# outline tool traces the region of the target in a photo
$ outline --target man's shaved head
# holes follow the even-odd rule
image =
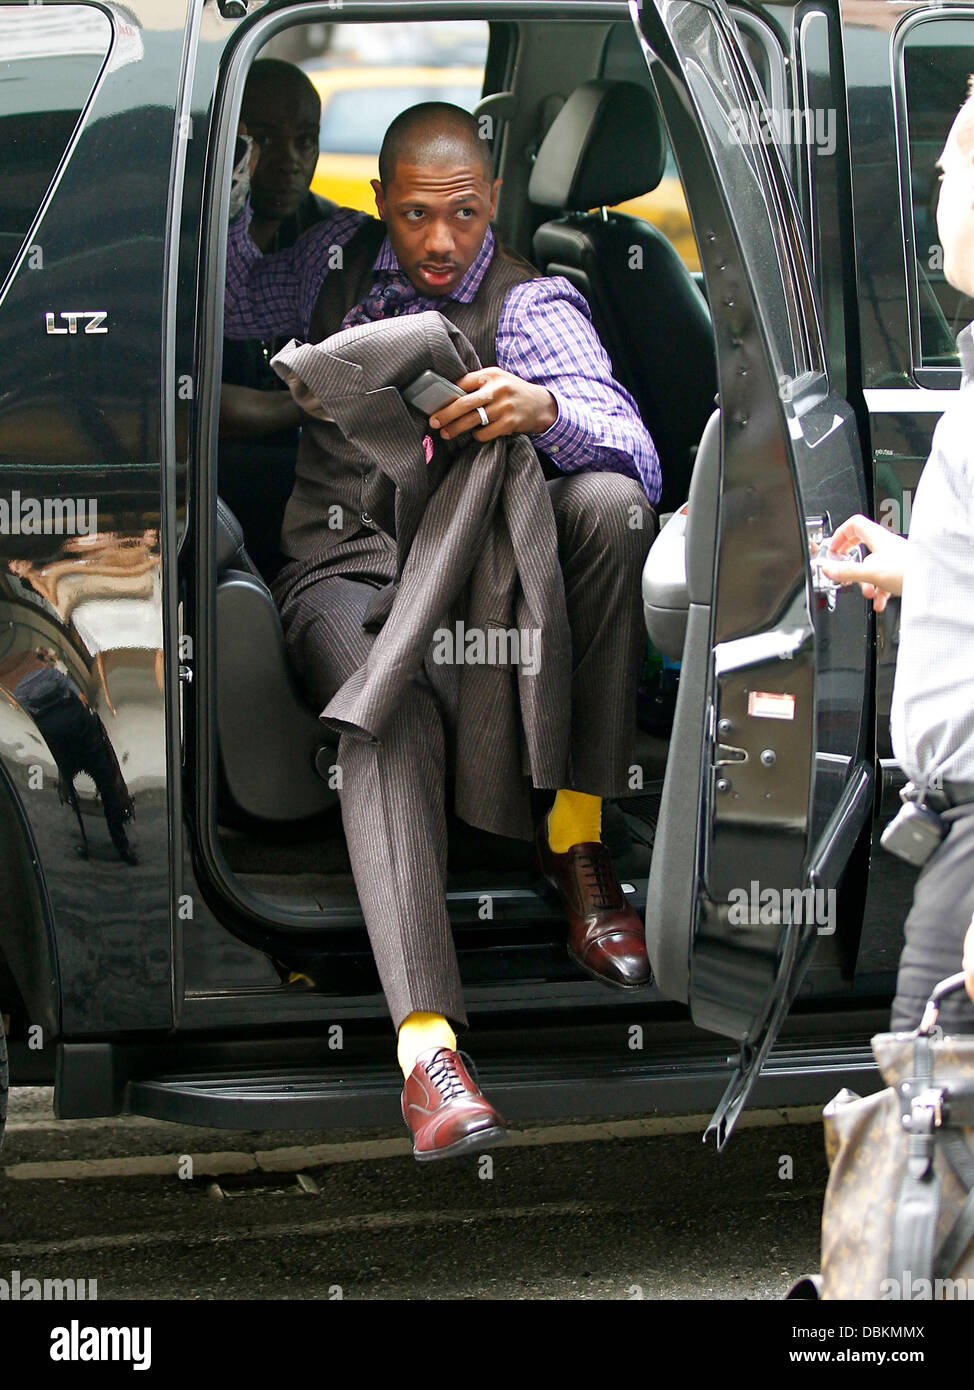
[[[379,157],[379,178],[371,180],[378,216],[385,224],[391,246],[401,269],[422,295],[451,295],[481,250],[495,209],[500,180],[494,178],[489,149],[474,117],[462,108],[441,102],[429,102],[410,107],[393,121],[385,135]]]
[[[259,151],[259,158],[251,179],[251,197],[254,214],[251,234],[260,246],[271,236],[281,221],[295,214],[307,198],[318,158],[321,105],[317,90],[304,72],[293,64],[275,58],[264,58],[254,63],[247,78],[241,108],[242,118]]]
[[[487,140],[482,137],[477,119],[463,108],[444,102],[427,102],[410,107],[393,120],[385,134],[379,156],[379,182],[387,189],[394,180],[396,168],[400,160],[414,166],[437,166],[479,163],[487,184],[493,181],[493,164]]]

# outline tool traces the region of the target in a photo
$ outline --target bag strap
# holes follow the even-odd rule
[[[935,1242],[941,1202],[941,1180],[934,1163],[938,1114],[932,1105],[924,1102],[931,1089],[932,1063],[929,1037],[922,1033],[916,1037],[914,1074],[918,1093],[911,1106],[906,1170],[901,1184],[893,1219],[888,1272],[902,1290],[906,1285],[906,1274],[910,1275],[912,1286],[923,1280],[932,1291]]]
[[[958,1264],[974,1236],[974,1157],[960,1134],[947,1132],[941,1135],[942,1149],[958,1179],[968,1191],[968,1196],[951,1230],[945,1238],[935,1260],[934,1278],[948,1278]]]
[[[974,1236],[974,1190],[970,1190],[966,1201],[953,1227],[945,1239],[936,1257],[934,1265],[934,1279],[948,1278],[957,1266]]]
[[[974,1185],[974,1157],[961,1134],[944,1130],[941,1135],[941,1143],[942,1149],[959,1181],[968,1192]]]

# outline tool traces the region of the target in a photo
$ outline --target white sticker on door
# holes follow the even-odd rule
[[[748,694],[748,715],[752,717],[791,720],[795,719],[795,696],[786,693],[751,691]]]

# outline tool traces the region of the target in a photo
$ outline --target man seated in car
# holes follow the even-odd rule
[[[218,475],[218,490],[242,523],[250,556],[267,579],[280,567],[279,539],[285,504],[291,491],[302,413],[268,362],[282,344],[274,336],[261,335],[248,340],[224,340]],[[335,204],[310,192],[319,152],[320,98],[309,78],[295,65],[276,59],[261,59],[251,67],[244,93],[241,113],[244,126],[260,156],[250,181],[252,215],[248,234],[262,253],[273,253],[291,246],[302,233],[336,211]]]
[[[641,920],[626,900],[601,837],[601,799],[627,795],[634,750],[636,686],[646,640],[640,601],[640,573],[655,531],[661,477],[656,450],[631,397],[616,381],[583,297],[562,277],[546,277],[499,245],[491,229],[500,181],[494,178],[490,151],[470,113],[444,103],[423,103],[399,115],[386,132],[373,185],[379,221],[342,208],[279,255],[263,257],[247,234],[248,210],[230,224],[225,329],[229,335],[292,334],[312,342],[374,318],[437,309],[478,341],[482,366],[456,383],[469,394],[436,412],[429,424],[448,439],[470,430],[477,441],[524,433],[559,475],[547,483],[556,519],[573,651],[571,785],[559,791],[535,838],[540,869],[559,895],[570,924],[569,954],[585,971],[612,987],[638,988],[651,980]],[[398,1057],[404,1075],[403,1112],[419,1159],[438,1158],[505,1139],[504,1123],[477,1088],[456,1051],[456,1030],[467,1024],[438,848],[445,846],[443,736],[436,701],[415,682],[379,748],[363,744],[343,766],[342,813],[353,871],[385,995],[398,1033]],[[365,659],[373,639],[359,619],[375,589],[346,571],[316,577],[299,561],[286,566],[275,585],[291,659],[315,699],[324,702]],[[339,307],[322,316],[320,306],[336,302],[334,273],[341,273]],[[364,789],[382,785],[382,815]],[[286,518],[281,549],[289,553]]]

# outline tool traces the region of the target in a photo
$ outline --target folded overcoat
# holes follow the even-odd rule
[[[567,786],[571,713],[571,642],[553,509],[538,457],[526,435],[504,436],[481,444],[469,433],[446,442],[399,393],[427,368],[453,381],[482,365],[464,332],[435,310],[346,328],[317,344],[289,343],[271,363],[309,414],[314,456],[310,467],[307,454],[285,519],[284,548],[300,565],[288,567],[274,593],[282,603],[310,583],[337,574],[381,584],[362,625],[377,634],[366,661],[339,689],[320,714],[332,729],[377,743],[408,682],[424,669],[445,701],[455,734],[455,812],[468,823],[494,833],[529,839],[534,831],[529,789]],[[463,637],[502,628],[510,637],[504,642],[474,651]],[[434,449],[428,462],[423,440],[429,434]]]

